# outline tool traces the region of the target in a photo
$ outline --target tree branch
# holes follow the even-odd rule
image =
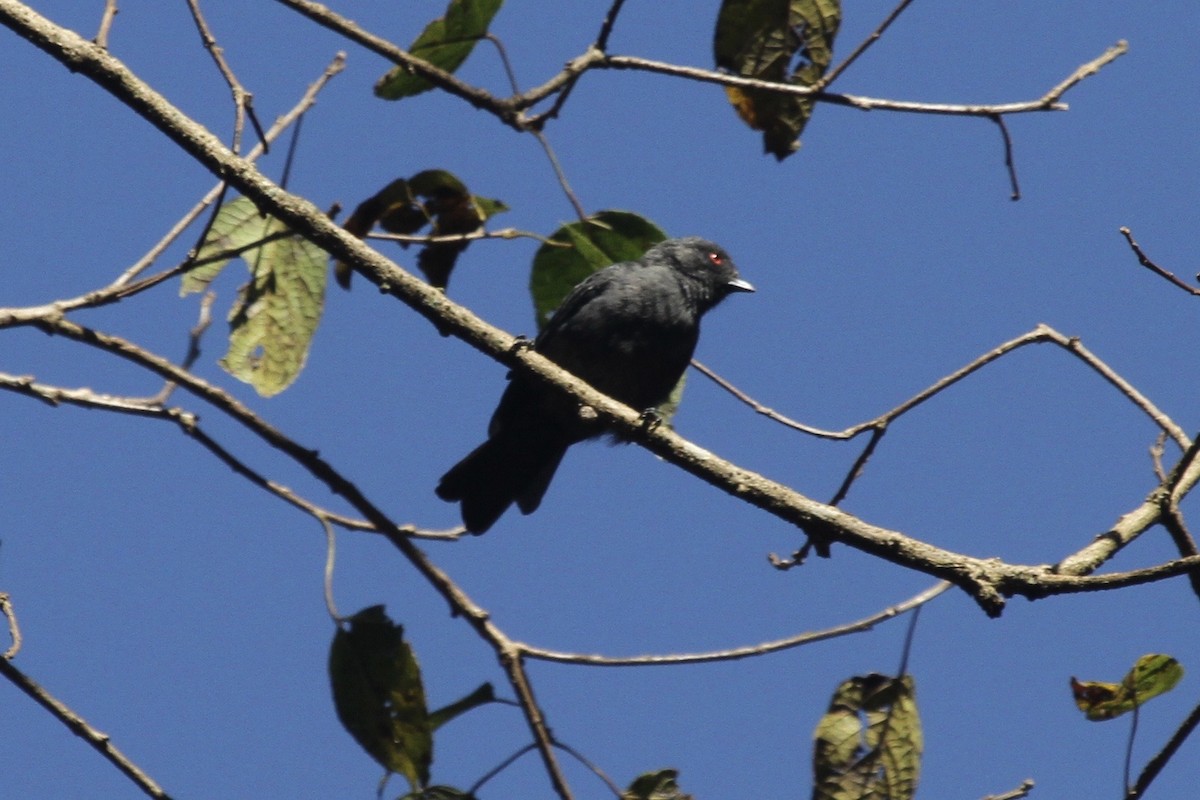
[[[942,581],[909,599],[859,620],[823,630],[803,633],[781,639],[750,646],[698,653],[620,657],[562,652],[545,649],[522,643],[520,647],[528,657],[552,662],[600,666],[657,666],[728,661],[768,654],[872,629],[877,625],[924,605],[951,588],[951,583]]]
[[[1131,230],[1123,225],[1119,230],[1138,259],[1139,263],[1183,290],[1193,295],[1200,295],[1200,288],[1193,287],[1179,278],[1173,273],[1162,267],[1148,257],[1133,237]]]
[[[159,800],[170,800],[170,796],[152,779],[113,744],[109,736],[89,725],[85,720],[4,658],[0,658],[0,673],[14,685],[46,709],[73,733],[80,737],[138,786],[145,795]]]
[[[1067,109],[1060,98],[1071,88],[1126,52],[1129,46],[1122,40],[1093,60],[1082,65],[1038,99],[997,105],[920,103],[825,92],[817,88],[740,77],[717,71],[677,65],[631,56],[608,55],[600,46],[594,45],[568,63],[563,70],[540,86],[508,99],[501,99],[463,81],[362,28],[354,22],[311,0],[276,0],[297,12],[424,78],[440,88],[495,116],[518,131],[539,128],[547,118],[557,114],[559,103],[552,111],[526,118],[522,113],[548,98],[571,88],[584,72],[594,69],[640,70],[728,86],[804,96],[812,96],[814,100],[866,110],[888,110],[901,112],[992,117],[999,115]],[[603,29],[598,44],[606,44]]]
[[[1067,351],[1097,373],[1139,409],[1184,451],[1192,446],[1192,441],[1172,419],[1106,363],[1085,347],[1077,337],[1068,336],[1045,324],[1039,324],[1032,330],[1000,344],[891,409],[873,419],[858,423],[839,431],[821,429],[798,422],[762,404],[699,362],[693,361],[692,366],[729,393],[758,413],[795,430],[822,438],[843,440],[853,438],[865,431],[881,428],[977,371],[1013,351],[1032,344],[1052,343]]]
[[[56,407],[64,404],[88,409],[101,410],[151,418],[173,423],[184,433],[214,454],[217,458],[246,479],[302,511],[320,520],[327,520],[348,530],[377,533],[377,528],[366,520],[340,514],[319,505],[281,484],[269,479],[253,470],[205,433],[199,424],[199,416],[180,407],[165,407],[158,398],[132,398],[105,394],[86,388],[69,388],[40,383],[31,376],[17,376],[0,372],[0,389],[34,398]],[[461,527],[447,531],[434,531],[410,525],[397,525],[399,531],[414,538],[449,540],[460,538],[466,532]]]

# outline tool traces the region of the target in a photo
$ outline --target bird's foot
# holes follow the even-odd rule
[[[644,432],[652,432],[661,426],[664,420],[657,408],[649,408],[642,411],[638,418]]]

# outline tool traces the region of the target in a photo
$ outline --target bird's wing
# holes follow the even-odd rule
[[[624,278],[631,269],[636,269],[639,265],[635,262],[620,262],[593,273],[573,288],[554,312],[537,337],[536,346],[540,350],[557,335],[564,325],[576,317],[580,310],[604,294],[620,290],[625,283]]]

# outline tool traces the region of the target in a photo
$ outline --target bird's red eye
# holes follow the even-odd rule
[[[724,263],[724,259],[719,253],[713,252],[709,252],[708,255],[710,261],[715,265],[720,265]]]

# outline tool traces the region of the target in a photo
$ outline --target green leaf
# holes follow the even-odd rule
[[[692,800],[692,796],[682,792],[676,782],[678,771],[673,769],[664,769],[656,772],[645,773],[637,777],[621,795],[621,800]]]
[[[284,223],[262,215],[248,198],[239,198],[223,206],[197,256],[203,258],[231,249],[245,248],[240,255],[250,269],[251,281],[241,289],[229,316],[231,331],[228,351],[219,364],[233,376],[252,385],[263,396],[274,396],[292,383],[302,370],[323,312],[326,280],[324,251],[307,240],[288,234]],[[203,291],[231,259],[222,259],[195,269],[184,276],[180,295]]]
[[[1071,677],[1071,686],[1076,704],[1089,720],[1096,721],[1109,720],[1134,710],[1149,700],[1174,688],[1182,678],[1184,669],[1175,658],[1161,654],[1148,654],[1139,658],[1119,684],[1091,681],[1078,681],[1075,677]]]
[[[339,627],[330,648],[329,667],[333,698],[338,717],[348,732],[369,755],[386,769],[405,776],[414,792],[421,792],[428,782],[433,746],[432,733],[419,666],[409,645],[403,641],[403,629],[388,618],[382,605],[364,608],[350,619],[348,629]]]
[[[443,17],[430,22],[409,48],[410,53],[452,74],[468,57],[476,44],[487,32],[488,26],[504,0],[451,0]],[[411,73],[405,67],[395,66],[376,82],[375,95],[383,99],[394,100],[417,95],[434,87],[427,80]]]
[[[841,20],[840,0],[723,0],[714,35],[714,57],[717,66],[739,76],[808,87],[817,85],[832,62],[832,48]],[[814,104],[810,98],[764,91],[727,87],[726,92],[737,113],[753,129],[763,131],[764,150],[782,160],[799,149],[799,137],[812,113]]]
[[[347,231],[362,239],[377,225],[388,232],[412,236],[428,226],[430,236],[474,233],[488,218],[509,209],[502,201],[472,195],[464,183],[453,174],[443,170],[425,170],[407,179],[394,180],[370,198],[359,204],[344,226]],[[418,255],[417,264],[430,284],[439,288],[446,288],[457,258],[470,245],[468,241],[424,244]],[[338,283],[347,289],[350,284],[351,269],[341,262],[335,262],[334,268]]]
[[[429,718],[431,730],[436,730],[446,723],[460,715],[472,709],[495,701],[494,689],[490,683],[484,683],[468,695],[429,714]]]
[[[648,248],[667,238],[662,230],[645,218],[631,212],[610,210],[598,212],[585,222],[577,221],[561,226],[550,238],[551,243],[543,244],[535,254],[530,279],[530,288],[535,308],[537,326],[540,330],[571,289],[590,274],[614,263],[640,258]]]
[[[919,776],[923,739],[911,675],[894,678],[877,674],[852,677],[841,684],[835,692],[828,711],[819,722],[814,733],[813,768],[814,772],[813,800],[909,800],[914,796]]]
[[[249,198],[241,197],[221,206],[203,243],[197,251],[197,260],[207,259],[219,253],[240,249],[261,240],[268,230],[268,217],[262,216]],[[210,284],[233,258],[222,258],[192,269],[183,276],[180,291],[180,297],[207,290]],[[240,256],[246,259],[252,271],[254,265],[250,254],[244,253]]]
[[[456,788],[447,786],[433,786],[422,790],[412,792],[403,796],[400,800],[474,800],[474,796]]]

